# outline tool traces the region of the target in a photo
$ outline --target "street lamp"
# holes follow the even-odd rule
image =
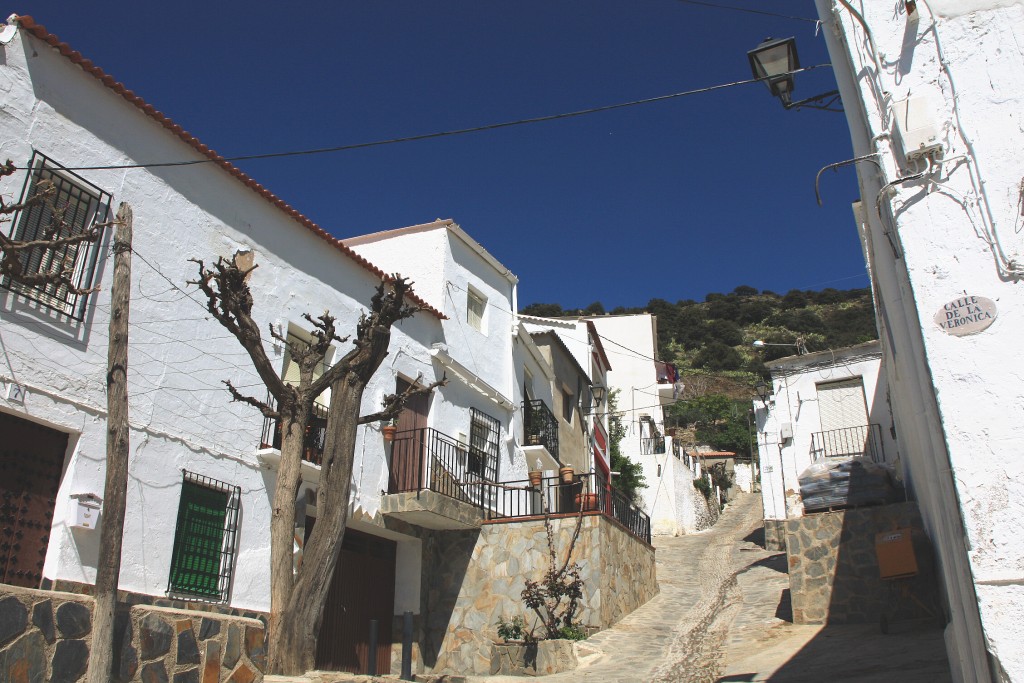
[[[839,101],[839,92],[835,90],[802,100],[793,102],[791,95],[795,87],[793,72],[801,69],[795,43],[795,38],[773,39],[769,37],[754,49],[747,53],[754,78],[764,82],[773,96],[779,98],[785,109],[806,107],[834,111],[842,111],[830,108]]]
[[[763,405],[767,407],[767,402],[771,392],[770,387],[761,379],[754,387],[757,394]]]

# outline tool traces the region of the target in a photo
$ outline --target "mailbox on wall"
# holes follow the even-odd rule
[[[92,529],[96,528],[103,500],[93,493],[73,494],[71,499],[74,499],[74,507],[71,513],[71,526],[75,528],[88,529]]]

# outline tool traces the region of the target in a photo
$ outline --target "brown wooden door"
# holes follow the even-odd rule
[[[391,443],[391,467],[389,475],[389,493],[417,491],[423,487],[424,459],[430,396],[425,394],[419,394],[411,397],[406,403],[398,418],[396,439]],[[396,392],[400,393],[411,387],[409,383],[399,377],[396,386]]]
[[[68,434],[61,432],[0,412],[0,582],[30,588],[38,588],[42,578],[42,570],[49,539],[56,497],[68,443]]]
[[[376,674],[390,674],[394,598],[396,542],[350,529],[346,529],[339,561],[328,596],[318,640],[316,665],[318,669],[366,674],[369,670],[370,619],[376,619],[378,623],[378,644],[376,654]]]

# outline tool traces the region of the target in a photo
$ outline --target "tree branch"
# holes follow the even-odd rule
[[[431,394],[435,388],[447,385],[448,381],[446,375],[442,379],[425,386],[419,384],[423,376],[418,377],[416,381],[399,394],[390,394],[383,397],[384,409],[375,413],[359,417],[358,425],[391,420],[397,417],[403,410],[407,401],[412,397],[418,395]]]
[[[259,376],[270,392],[278,400],[278,410],[298,399],[296,390],[284,382],[267,356],[257,325],[251,315],[253,298],[245,279],[257,266],[242,270],[233,262],[219,257],[213,268],[207,268],[202,260],[189,259],[198,265],[198,279],[187,282],[199,287],[207,298],[207,308],[211,315],[235,336],[249,355]]]
[[[223,382],[232,396],[232,401],[246,403],[255,407],[267,418],[276,420],[280,418],[280,413],[267,404],[252,397],[241,394],[232,384],[229,380],[223,380]]]

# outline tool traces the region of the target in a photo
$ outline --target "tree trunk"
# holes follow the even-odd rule
[[[286,607],[294,585],[294,550],[295,504],[301,482],[301,461],[304,450],[305,430],[310,408],[300,405],[290,412],[281,407],[282,440],[281,445],[281,454],[274,494],[271,522],[271,607],[268,627],[270,636],[269,645],[270,660],[269,671],[274,672],[278,669],[277,656],[290,648],[281,644],[282,629],[277,626]]]
[[[121,203],[117,215],[117,226],[113,244],[114,260],[109,328],[107,387],[107,425],[106,466],[102,522],[100,530],[99,557],[95,587],[95,604],[92,627],[92,641],[87,679],[89,683],[107,683],[111,678],[113,664],[114,620],[123,536],[129,453],[128,397],[127,390],[128,348],[128,326],[131,270],[132,212],[129,204]]]
[[[272,656],[276,665],[271,672],[289,675],[300,675],[315,668],[317,641],[327,597],[338,561],[349,511],[349,502],[357,432],[363,392],[367,384],[385,357],[390,339],[390,328],[377,327],[371,332],[368,344],[350,370],[332,384],[324,456],[317,498],[317,520],[304,551],[303,566],[284,611],[277,624],[276,649]]]

